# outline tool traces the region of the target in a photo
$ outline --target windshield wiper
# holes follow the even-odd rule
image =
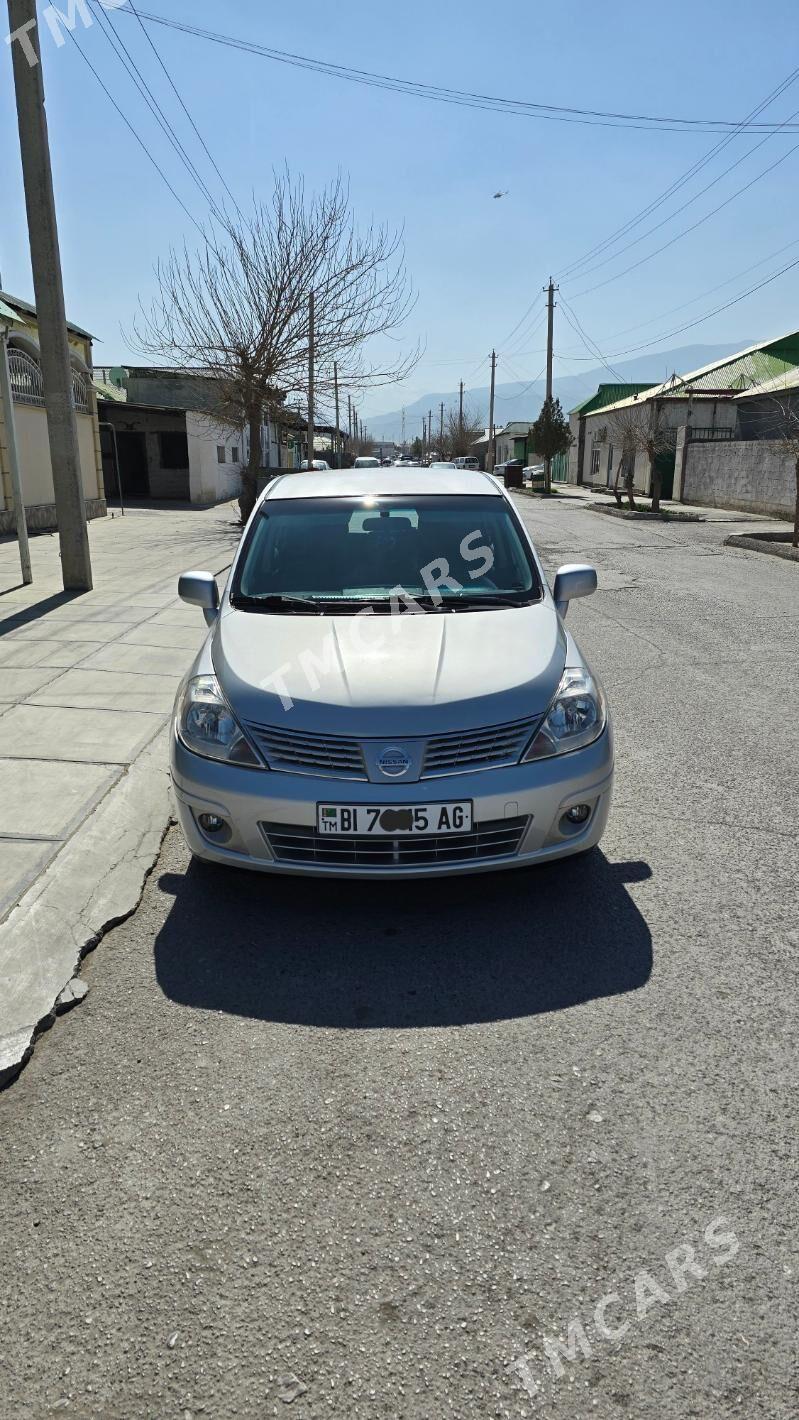
[[[239,594],[231,596],[231,604],[237,609],[246,609],[267,612],[279,611],[294,612],[308,612],[318,615],[323,614],[323,608],[318,602],[309,598],[276,593],[271,593],[258,596]]]
[[[529,605],[529,600],[502,594],[487,594],[473,596],[446,598],[446,604],[454,610],[479,610],[485,608],[516,608]]]

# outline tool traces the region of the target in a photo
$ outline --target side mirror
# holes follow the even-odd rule
[[[597,589],[597,574],[594,568],[585,564],[568,564],[560,568],[556,574],[553,589],[553,597],[559,614],[564,618],[570,600],[590,595]]]
[[[178,586],[178,594],[185,603],[202,607],[206,623],[212,625],[218,613],[219,601],[219,592],[217,583],[213,574],[203,571],[190,571],[180,576]]]

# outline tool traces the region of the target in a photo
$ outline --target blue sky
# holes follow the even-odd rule
[[[498,379],[535,378],[543,366],[543,326],[508,335],[543,283],[635,214],[713,145],[713,137],[560,124],[436,104],[309,73],[154,27],[149,31],[237,199],[269,192],[272,168],[286,162],[312,186],[324,184],[340,166],[349,176],[357,216],[404,226],[408,267],[419,297],[406,336],[425,343],[424,359],[404,388],[379,391],[363,400],[366,418],[431,390],[486,382],[485,356],[493,344],[500,352]],[[746,0],[672,0],[665,11],[628,0],[545,5],[538,0],[441,0],[390,6],[354,0],[306,0],[301,7],[250,0],[149,0],[143,8],[283,49],[434,84],[586,108],[738,120],[786,77],[796,58],[799,18],[796,0],[771,0],[765,10]],[[68,312],[96,335],[95,362],[113,364],[130,356],[120,331],[153,288],[152,265],[171,243],[193,238],[193,229],[69,42],[59,49],[43,32],[44,67]],[[609,355],[661,336],[799,257],[799,151],[693,233],[637,270],[591,293],[582,292],[665,241],[799,142],[799,133],[775,136],[679,218],[592,277],[564,279],[561,287],[588,335]],[[8,48],[0,54],[0,269],[6,290],[32,296]],[[661,377],[658,347],[765,337],[799,325],[799,267],[737,306],[653,347],[653,377]],[[79,41],[193,213],[204,219],[203,200],[181,168],[96,24],[86,31],[78,21]],[[119,13],[113,20],[216,193],[220,189],[134,20]],[[650,220],[658,221],[758,141],[752,135],[735,139],[705,172]],[[556,369],[574,374],[587,351],[558,311]],[[677,314],[666,314],[794,240],[795,246]],[[799,107],[799,80],[762,115],[778,122]]]

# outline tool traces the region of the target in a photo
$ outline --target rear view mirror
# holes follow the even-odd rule
[[[594,568],[586,564],[567,564],[560,568],[556,574],[553,589],[553,597],[559,614],[564,618],[570,600],[590,595],[597,589],[597,574]]]
[[[202,607],[207,625],[211,625],[217,617],[219,602],[219,592],[217,583],[213,574],[203,571],[190,571],[180,576],[178,586],[178,594],[185,603]]]

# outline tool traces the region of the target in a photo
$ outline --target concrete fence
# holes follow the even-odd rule
[[[682,491],[683,501],[700,505],[725,508],[783,518],[792,518],[796,499],[796,488],[793,459],[778,443],[767,440],[737,441],[691,442],[686,444]]]

